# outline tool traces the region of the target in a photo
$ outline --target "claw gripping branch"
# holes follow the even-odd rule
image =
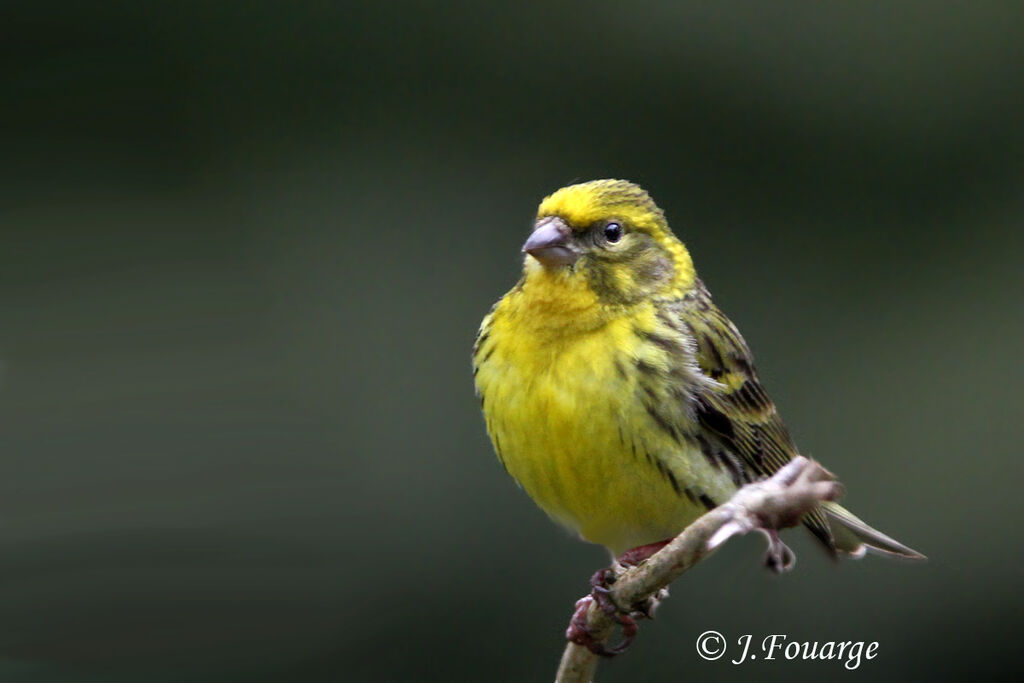
[[[706,513],[668,543],[634,549],[622,556],[613,567],[596,572],[592,580],[593,593],[578,601],[566,635],[569,640],[562,657],[556,681],[560,683],[584,683],[592,679],[599,656],[612,656],[625,650],[638,632],[636,618],[650,614],[670,583],[733,536],[756,530],[766,533],[769,543],[765,564],[777,573],[790,569],[795,561],[795,555],[778,537],[778,530],[797,525],[803,516],[821,503],[838,499],[844,491],[832,474],[810,459],[798,456],[768,479],[744,486],[726,503]],[[623,642],[609,647],[607,642],[616,623],[623,629]]]

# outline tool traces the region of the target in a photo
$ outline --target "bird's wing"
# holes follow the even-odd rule
[[[769,477],[791,460],[798,452],[778,412],[758,379],[750,351],[736,327],[714,304],[702,285],[684,301],[680,311],[681,320],[691,329],[696,346],[697,362],[703,373],[719,384],[701,388],[696,397],[696,416],[702,428],[733,454],[740,457],[754,479]],[[815,510],[804,517],[804,523],[831,551],[835,552],[835,543],[827,521],[821,511]]]

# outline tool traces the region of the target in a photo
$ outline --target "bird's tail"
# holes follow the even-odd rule
[[[894,539],[875,529],[835,502],[824,502],[819,506],[829,523],[837,550],[858,558],[863,556],[869,550],[876,553],[918,560],[926,559],[924,555],[900,543]]]

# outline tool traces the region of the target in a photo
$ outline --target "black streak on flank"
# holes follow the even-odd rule
[[[634,334],[643,339],[663,349],[667,352],[671,354],[678,351],[678,344],[672,339],[650,331],[642,330],[638,328],[634,328]]]
[[[669,393],[672,398],[678,402],[688,404],[692,396],[683,388],[684,381],[681,381],[677,384],[673,384],[669,389]]]
[[[666,468],[665,472],[672,487],[676,494],[679,495],[681,494],[680,486],[676,478],[673,473]]]
[[[733,483],[738,487],[742,485],[746,479],[746,474],[740,462],[729,453],[718,445],[710,443],[703,435],[698,435],[697,439],[702,453],[710,464],[716,469],[720,469],[724,466],[727,470]]]
[[[658,374],[658,369],[653,365],[642,359],[638,359],[635,363],[637,368],[641,374],[650,375],[654,375]]]
[[[720,450],[718,456],[725,464],[730,474],[731,479],[737,487],[741,487],[747,480],[747,475],[741,463],[730,454]]]
[[[698,501],[697,497],[691,489],[687,487],[684,489],[684,493],[691,503],[696,505]]]
[[[492,344],[490,348],[481,359],[477,365],[482,365],[488,361],[493,354],[496,349],[496,344]]]
[[[715,450],[705,437],[701,434],[697,434],[696,439],[700,449],[705,458],[712,466],[716,470],[721,469],[722,463],[717,459]]]
[[[672,425],[665,420],[665,419],[652,405],[645,403],[645,409],[659,427],[668,434],[676,441],[680,441],[678,433]]]
[[[681,495],[681,490],[678,481],[673,474],[664,463],[659,460],[656,463],[657,468],[662,475],[670,484],[677,495]]]
[[[708,497],[706,493],[701,493],[699,496],[699,500],[709,511],[717,507],[713,500]]]
[[[672,317],[667,314],[664,310],[659,309],[656,314],[659,321],[664,325],[677,333],[683,333],[684,331],[680,323]]]
[[[614,366],[617,372],[621,379],[626,380],[628,379],[627,373],[620,359],[616,357],[614,361]]]

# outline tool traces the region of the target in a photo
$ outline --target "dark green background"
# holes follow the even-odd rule
[[[832,566],[800,531],[786,534],[801,558],[795,572],[777,579],[760,569],[761,539],[735,541],[683,580],[629,655],[602,666],[600,680],[922,680],[1020,670],[1021,272],[1024,159],[1024,5],[1007,3],[544,3],[497,10],[482,3],[313,3],[26,4],[3,20],[0,196],[0,681],[173,681],[550,680],[571,606],[606,555],[554,527],[505,476],[490,449],[472,390],[468,350],[482,314],[518,278],[519,250],[541,196],[573,180],[623,176],[647,186],[693,253],[700,273],[756,351],[763,377],[801,446],[841,475],[851,509],[932,558],[920,566],[869,559]],[[879,656],[851,675],[834,662],[728,664],[697,659],[694,638],[709,628],[729,635],[783,633],[796,640],[878,640]]]

